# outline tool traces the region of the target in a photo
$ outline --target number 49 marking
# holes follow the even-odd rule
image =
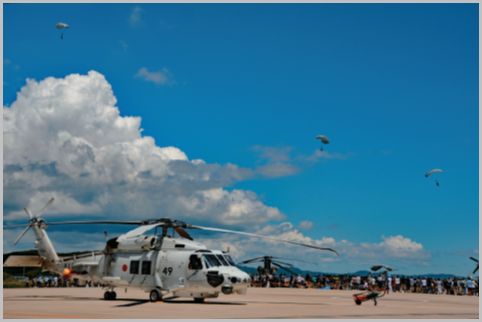
[[[173,268],[171,267],[165,267],[162,272],[163,272],[163,274],[167,275],[171,275],[173,271]]]

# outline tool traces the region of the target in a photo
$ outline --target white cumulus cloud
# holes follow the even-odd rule
[[[304,220],[299,223],[299,227],[302,229],[308,230],[312,229],[314,224],[313,223],[313,222],[308,220]]]
[[[269,178],[275,178],[289,176],[297,174],[304,170],[306,168],[314,165],[323,160],[343,160],[348,158],[350,154],[346,154],[335,152],[329,152],[316,150],[311,154],[307,155],[299,153],[294,153],[292,146],[271,146],[255,145],[252,149],[258,156],[258,165],[255,170],[258,175]]]
[[[421,244],[401,235],[386,237],[382,237],[380,242],[372,243],[348,241],[344,239],[338,240],[330,236],[310,237],[296,229],[290,222],[284,222],[277,224],[267,224],[255,232],[262,235],[314,245],[321,247],[334,249],[340,254],[337,256],[331,252],[299,247],[269,240],[242,237],[223,234],[215,237],[202,239],[209,247],[219,249],[221,245],[233,245],[234,255],[238,261],[247,259],[252,257],[268,255],[283,258],[292,259],[292,263],[302,268],[317,270],[331,270],[335,267],[341,268],[347,273],[347,267],[353,267],[353,271],[360,269],[366,269],[375,263],[387,263],[394,264],[396,268],[401,262],[409,262],[418,265],[428,258],[429,254],[425,252]]]
[[[401,235],[395,235],[397,236],[392,236],[384,238],[383,242],[379,244],[388,251],[396,254],[397,255],[402,255],[406,253],[410,253],[419,252],[423,250],[422,244],[415,242],[408,238],[404,237]]]
[[[162,68],[161,70],[155,71],[150,71],[145,67],[141,67],[138,71],[135,76],[136,78],[140,78],[148,82],[151,82],[156,84],[157,85],[167,85],[175,83],[172,79],[172,75],[171,74],[167,68]]]
[[[49,210],[49,215],[70,216],[81,216],[86,215],[121,218],[133,217],[144,218],[154,217],[199,218],[213,223],[232,224],[250,223],[259,224],[285,217],[277,208],[268,206],[261,202],[255,193],[244,190],[225,190],[237,181],[252,177],[252,171],[232,164],[221,165],[197,160],[190,160],[181,149],[171,146],[160,147],[152,137],[141,135],[141,117],[121,115],[111,86],[102,74],[91,70],[87,75],[72,74],[62,78],[50,77],[40,81],[28,80],[11,106],[3,108],[4,135],[4,213],[7,220],[23,215],[21,209],[26,206],[39,210],[52,195],[57,200]]]

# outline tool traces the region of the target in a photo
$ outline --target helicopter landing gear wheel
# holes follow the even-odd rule
[[[106,291],[104,294],[104,300],[115,300],[116,298],[116,292],[112,291]]]
[[[149,299],[152,302],[156,302],[160,300],[161,300],[161,296],[158,290],[153,290],[150,292]]]
[[[195,299],[194,297],[194,302],[197,303],[204,303],[205,299],[205,298],[200,297],[196,297]]]

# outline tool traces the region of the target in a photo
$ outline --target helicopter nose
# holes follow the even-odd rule
[[[247,288],[250,287],[251,281],[251,279],[249,275],[245,273],[240,276],[240,280],[239,284],[237,284],[239,289],[238,289],[237,293],[240,294],[246,294]]]
[[[235,284],[240,285],[246,285],[251,283],[249,275],[245,274],[234,274],[227,278],[234,286]]]
[[[243,274],[245,275],[240,278],[240,282],[246,285],[249,285],[251,283],[251,279],[249,275],[245,274]]]

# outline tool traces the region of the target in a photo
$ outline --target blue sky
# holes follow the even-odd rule
[[[263,204],[277,208],[295,228],[303,219],[312,222],[312,229],[299,230],[312,239],[328,236],[358,244],[367,243],[377,244],[385,237],[400,235],[422,245],[425,255],[422,267],[418,256],[410,262],[386,259],[410,272],[438,272],[466,274],[473,268],[467,257],[478,255],[478,4],[472,4],[198,4],[4,4],[4,105],[12,106],[27,77],[39,81],[49,77],[62,78],[74,73],[83,74],[93,69],[103,75],[112,88],[121,116],[141,116],[142,135],[153,137],[159,147],[175,146],[192,159],[202,159],[209,164],[232,164],[251,170],[281,164],[289,170],[273,176],[256,175],[226,183],[224,190],[252,190]],[[332,141],[326,148],[327,156],[308,161],[320,145],[314,138],[316,134],[326,134]],[[341,261],[325,267],[334,271],[350,271],[364,268],[361,263]],[[443,168],[439,188],[422,174],[432,168]],[[71,28],[65,31],[63,41],[54,26],[59,20],[69,23]],[[9,203],[7,194],[4,203],[4,212],[21,209],[17,203]],[[232,227],[248,230],[250,223],[238,223]]]

